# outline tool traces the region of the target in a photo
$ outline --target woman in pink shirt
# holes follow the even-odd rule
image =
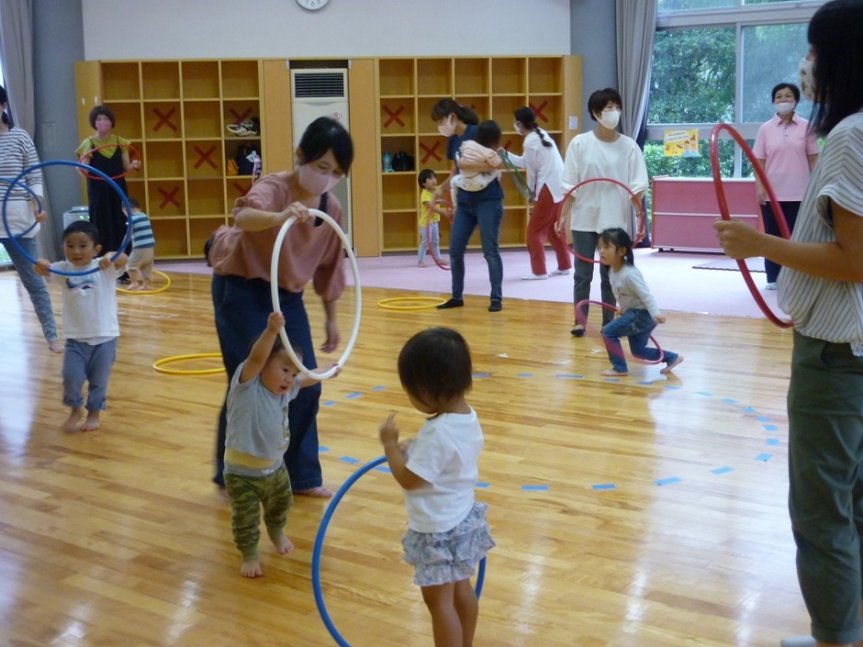
[[[273,309],[270,280],[278,280],[280,303],[289,340],[301,347],[304,364],[311,368],[317,367],[308,318],[303,300],[304,289],[310,281],[322,301],[325,314],[325,340],[321,347],[324,352],[335,351],[340,339],[336,318],[336,302],[344,288],[343,251],[340,239],[329,226],[312,218],[308,210],[312,208],[325,212],[340,224],[343,216],[341,205],[330,191],[348,172],[353,159],[353,145],[349,134],[340,123],[328,117],[321,117],[310,123],[298,144],[295,170],[267,175],[255,183],[246,195],[236,200],[233,212],[234,226],[222,226],[214,233],[207,250],[208,261],[213,267],[212,295],[217,333],[229,384],[233,374],[266,323]],[[290,439],[285,460],[294,494],[327,498],[333,494],[322,483],[316,421],[321,391],[319,384],[302,390],[288,408]],[[226,409],[224,403],[219,419],[214,482],[224,489],[224,452],[226,425]],[[287,233],[281,251],[278,277],[270,277],[270,262],[276,237],[283,223],[293,215],[299,222]]]
[[[796,114],[795,110],[800,98],[800,89],[793,83],[779,83],[773,89],[771,95],[776,114],[759,128],[753,150],[756,159],[764,170],[785,218],[789,231],[793,231],[801,201],[810,176],[810,172],[817,160],[819,151],[815,134],[809,130],[809,121]],[[780,232],[766,190],[756,176],[756,189],[766,233],[777,236]],[[781,265],[765,258],[765,269],[767,276],[766,290],[774,290]]]

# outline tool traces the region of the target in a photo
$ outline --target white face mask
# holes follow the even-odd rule
[[[788,115],[794,111],[795,105],[793,102],[783,101],[774,104],[775,109],[779,115]]]
[[[455,134],[456,130],[456,121],[452,114],[450,115],[445,123],[438,125],[438,130],[440,134],[446,137],[450,137]]]
[[[613,131],[618,125],[621,114],[620,110],[604,110],[600,116],[599,122],[605,127]]]
[[[801,92],[804,97],[811,101],[815,101],[815,83],[813,70],[814,66],[814,60],[804,56],[800,63],[799,70],[799,76]]]
[[[516,121],[515,123],[514,121],[513,127],[516,133],[521,136],[524,136],[525,132],[520,122]]]
[[[331,190],[341,179],[329,173],[322,172],[307,164],[299,166],[298,173],[298,179],[299,183],[304,190],[313,195],[321,195]]]

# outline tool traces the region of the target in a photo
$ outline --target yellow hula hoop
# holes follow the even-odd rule
[[[148,295],[155,294],[168,290],[172,284],[172,281],[168,275],[163,272],[154,269],[153,273],[159,275],[165,279],[165,284],[157,288],[144,290],[133,290],[117,287],[118,292],[137,295]]]
[[[165,365],[183,361],[208,358],[222,358],[222,353],[199,353],[195,354],[191,354],[170,356],[158,359],[153,363],[152,368],[158,372],[171,375],[207,375],[216,374],[224,372],[224,367],[205,369],[183,369],[165,368]]]
[[[382,299],[376,304],[383,309],[397,311],[411,311],[434,308],[438,305],[445,303],[446,299],[437,297],[423,296],[410,296],[408,297],[395,297]],[[424,302],[420,305],[402,305],[398,306],[393,304],[405,302]]]

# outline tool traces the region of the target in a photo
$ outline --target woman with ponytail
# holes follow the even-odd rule
[[[63,345],[59,338],[49,293],[42,277],[37,274],[34,265],[8,237],[10,231],[13,235],[24,234],[17,237],[17,242],[32,257],[38,256],[36,236],[40,228],[39,224],[27,231],[36,220],[43,221],[46,215],[38,210],[38,204],[32,199],[33,195],[43,197],[43,178],[41,170],[35,170],[22,179],[32,193],[16,184],[9,193],[6,209],[9,231],[4,228],[0,234],[0,242],[6,250],[30,298],[50,350],[57,353],[63,353]],[[18,176],[25,168],[40,163],[33,141],[25,130],[15,127],[8,109],[8,96],[4,87],[0,86],[0,158],[0,177],[8,181]],[[8,184],[0,182],[0,190],[6,195]]]
[[[531,266],[531,273],[521,278],[525,280],[547,279],[546,262],[544,244],[548,239],[557,258],[557,269],[552,271],[551,275],[568,275],[573,265],[565,238],[554,231],[557,218],[564,195],[561,180],[564,162],[558,148],[545,131],[538,126],[533,110],[527,106],[515,110],[514,130],[523,137],[523,155],[519,156],[506,152],[509,159],[515,166],[526,169],[531,211],[527,229],[527,243]]]
[[[452,298],[437,307],[443,309],[463,307],[464,270],[464,255],[468,242],[475,228],[479,226],[483,253],[488,269],[491,286],[489,312],[499,312],[502,308],[502,286],[503,268],[499,248],[499,237],[500,223],[503,213],[503,192],[498,178],[479,191],[458,191],[455,208],[455,215],[450,234],[450,260],[452,287]],[[448,188],[452,177],[459,173],[457,154],[462,143],[468,140],[475,141],[479,119],[475,112],[451,99],[442,99],[435,104],[431,113],[432,120],[436,122],[440,134],[448,138],[447,157],[453,161],[453,169],[445,181],[438,186],[435,194],[440,198]],[[481,172],[496,170],[490,167],[478,167],[470,169]]]

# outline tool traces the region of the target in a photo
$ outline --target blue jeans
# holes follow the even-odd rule
[[[418,263],[424,263],[427,251],[431,251],[433,258],[440,260],[440,254],[439,243],[440,239],[439,232],[439,222],[431,222],[428,227],[419,227],[420,241],[418,252]],[[430,240],[427,239],[430,232]]]
[[[62,370],[63,382],[63,404],[71,408],[80,408],[84,403],[82,392],[85,380],[88,384],[86,407],[87,411],[100,411],[106,408],[107,389],[112,367],[116,357],[117,337],[97,345],[92,345],[72,339],[66,339]]]
[[[603,326],[602,334],[610,360],[614,369],[619,372],[628,372],[627,364],[620,341],[621,337],[627,337],[632,355],[637,358],[653,361],[660,359],[660,351],[656,348],[646,346],[652,331],[657,325],[653,318],[647,310],[634,308],[626,311],[611,322]],[[673,363],[677,359],[677,354],[670,351],[663,351],[663,361],[668,364]]]
[[[482,201],[458,202],[455,218],[450,233],[450,262],[452,285],[452,298],[463,299],[465,269],[464,256],[469,240],[477,225],[479,225],[483,254],[487,264],[491,288],[490,299],[493,303],[502,301],[502,288],[503,268],[499,248],[499,237],[500,223],[503,213],[502,199],[497,198]]]
[[[229,385],[230,380],[240,363],[246,359],[253,343],[266,328],[267,319],[273,308],[269,283],[259,279],[213,275],[212,292],[216,327]],[[316,418],[321,392],[321,384],[316,384],[300,390],[298,395],[289,405],[290,442],[284,457],[294,492],[322,486]],[[290,340],[302,349],[303,364],[310,368],[317,368],[308,317],[303,302],[303,293],[292,293],[280,289],[280,305],[285,318],[285,329]],[[216,469],[212,481],[224,487],[223,473],[226,426],[226,392],[225,401],[220,412],[215,453]]]
[[[27,291],[42,329],[44,337],[49,342],[58,339],[57,329],[49,293],[43,278],[36,273],[32,262],[26,258],[14,243],[7,238],[0,238],[0,242],[5,248],[10,257],[23,285]],[[17,240],[28,253],[35,258],[38,252],[36,239],[23,237]]]

